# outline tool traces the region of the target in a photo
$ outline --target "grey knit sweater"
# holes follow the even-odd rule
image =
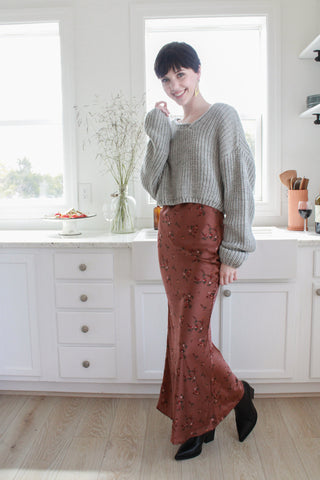
[[[155,108],[148,113],[145,120],[145,130],[150,139],[148,143],[144,163],[141,170],[142,184],[159,205],[174,205],[182,203],[199,203],[214,207],[225,214],[223,239],[219,252],[221,262],[236,268],[240,266],[246,258],[255,248],[255,241],[251,228],[254,215],[254,204],[253,191],[255,179],[255,170],[253,157],[245,137],[239,116],[234,108],[226,104],[216,103],[210,107],[208,111],[191,124],[182,124],[175,120],[171,121],[160,110]]]

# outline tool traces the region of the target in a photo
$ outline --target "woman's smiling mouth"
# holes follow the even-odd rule
[[[177,93],[173,93],[173,96],[177,98],[180,98],[186,91],[186,89],[185,89],[182,91]]]

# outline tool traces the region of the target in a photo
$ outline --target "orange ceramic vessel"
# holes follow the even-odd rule
[[[304,220],[300,215],[298,211],[298,205],[299,201],[308,201],[308,190],[288,190],[288,230],[299,231],[304,231]]]

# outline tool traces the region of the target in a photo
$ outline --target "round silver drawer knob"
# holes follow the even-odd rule
[[[90,362],[86,360],[82,362],[82,366],[85,368],[89,368],[90,364]]]
[[[89,327],[87,325],[83,325],[81,328],[81,330],[83,333],[87,333],[89,331]]]
[[[320,296],[320,289],[317,289],[316,291],[316,295]]]
[[[80,272],[81,271],[85,271],[87,268],[86,264],[80,264],[79,267]]]
[[[82,302],[86,302],[88,300],[88,296],[84,294],[83,293],[80,297],[80,299]]]
[[[231,291],[229,290],[224,290],[223,294],[224,294],[225,297],[230,297],[231,295]]]

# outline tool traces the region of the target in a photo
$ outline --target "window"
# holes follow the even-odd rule
[[[68,119],[63,110],[63,81],[64,75],[61,68],[64,64],[62,60],[61,29],[60,20],[45,20],[0,22],[0,60],[1,64],[0,89],[0,218],[18,218],[39,217],[64,207],[70,199],[73,190],[70,180],[70,167],[65,160],[71,153],[65,142]]]
[[[281,86],[280,23],[281,13],[278,3],[271,0],[262,0],[258,2],[249,0],[230,0],[230,2],[211,2],[205,1],[198,4],[184,4],[182,14],[180,3],[151,5],[147,4],[133,5],[131,11],[132,92],[138,98],[145,92],[147,101],[146,109],[152,108],[155,101],[164,97],[160,82],[153,73],[153,65],[156,54],[162,45],[175,40],[187,42],[194,46],[198,53],[202,64],[201,90],[209,103],[224,102],[235,107],[239,114],[255,158],[257,174],[255,193],[256,203],[256,218],[269,216],[268,223],[275,221],[280,213],[280,183],[277,179],[277,172],[281,171]],[[143,218],[149,218],[153,205],[137,180],[135,187],[135,193],[139,215]],[[171,114],[177,114],[175,104],[169,102]]]
[[[170,19],[147,19],[145,23],[146,73],[146,80],[147,110],[152,109],[156,101],[165,96],[159,81],[154,74],[153,69],[154,60],[158,52],[163,45],[172,41],[185,41],[195,48],[199,56],[202,66],[202,74],[200,84],[201,91],[208,103],[222,102],[227,103],[236,108],[241,118],[248,142],[254,155],[256,164],[256,178],[255,197],[258,201],[262,199],[262,181],[263,150],[265,132],[263,127],[266,123],[266,17],[233,17],[180,18]],[[175,102],[167,98],[170,113],[175,116],[181,115],[181,111]]]

